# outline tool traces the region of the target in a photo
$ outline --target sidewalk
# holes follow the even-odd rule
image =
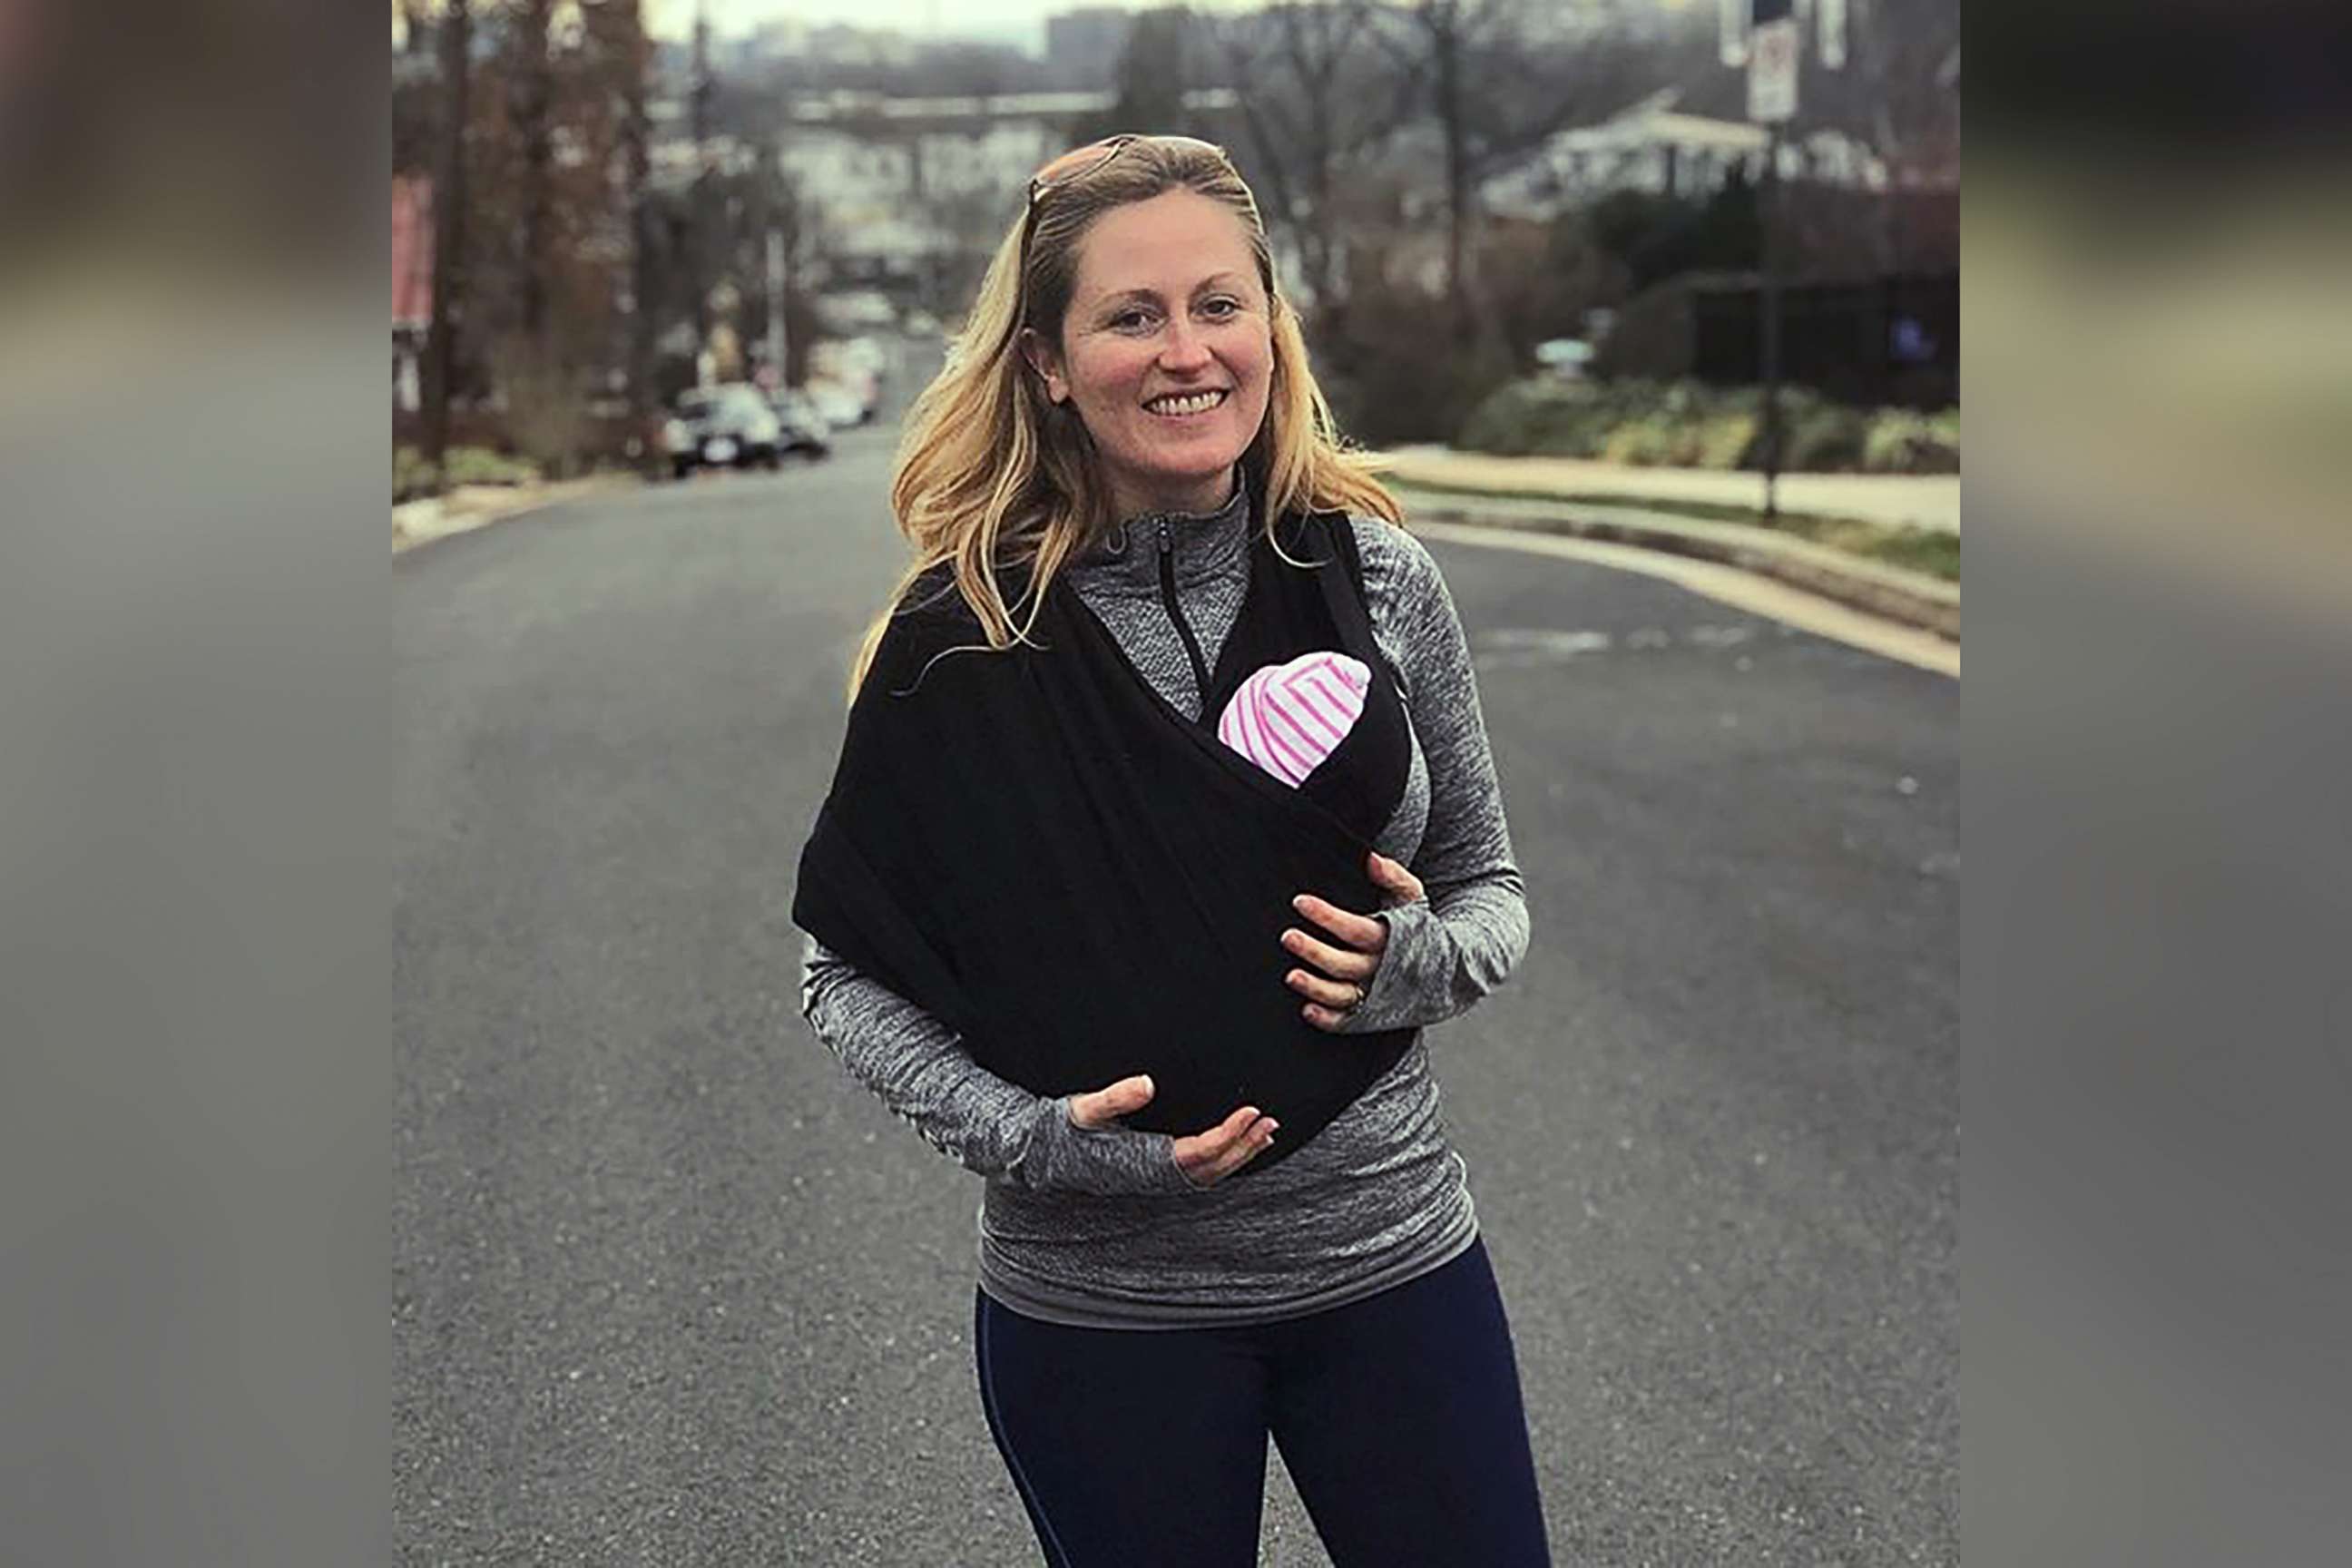
[[[1492,458],[1429,447],[1397,449],[1383,477],[1406,487],[1434,487],[1410,500],[1412,520],[1563,535],[1716,563],[1777,582],[1891,623],[1929,632],[1957,645],[1960,639],[1960,588],[1955,582],[1751,523],[1711,521],[1643,506],[1644,502],[1761,509],[1760,476],[1631,467],[1571,459]],[[1911,528],[1958,538],[1958,477],[1802,475],[1782,479],[1781,509],[1894,529]]]
[[[1756,473],[1651,468],[1559,458],[1508,458],[1458,452],[1434,445],[1394,448],[1391,476],[1403,483],[1574,499],[1635,506],[1649,499],[1762,509],[1763,478]],[[1958,533],[1960,529],[1960,477],[1957,475],[1795,474],[1780,476],[1778,504],[1785,511]]]
[[[475,530],[494,521],[602,489],[630,487],[641,482],[632,475],[594,474],[577,479],[509,486],[475,485],[459,486],[444,496],[429,497],[392,507],[393,551],[395,555],[432,540]]]

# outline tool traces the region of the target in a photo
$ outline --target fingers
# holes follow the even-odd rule
[[[1381,927],[1377,949],[1369,952],[1340,949],[1294,928],[1284,931],[1281,941],[1286,951],[1331,979],[1360,983],[1367,982],[1379,965],[1379,952],[1386,947],[1386,931]]]
[[[1247,1163],[1270,1144],[1279,1125],[1273,1118],[1262,1116],[1256,1108],[1245,1106],[1237,1110],[1216,1127],[1202,1133],[1172,1141],[1175,1155],[1185,1174],[1198,1184],[1210,1185]]]
[[[1102,1089],[1071,1096],[1069,1116],[1073,1123],[1081,1127],[1097,1128],[1108,1125],[1118,1118],[1141,1109],[1152,1099],[1157,1089],[1148,1075],[1138,1075],[1118,1081]]]
[[[1286,973],[1286,984],[1300,995],[1334,1012],[1348,1010],[1360,1005],[1370,989],[1369,980],[1335,980],[1301,969],[1294,969]]]
[[[1349,1009],[1336,1009],[1310,1003],[1301,1008],[1302,1016],[1314,1027],[1328,1033],[1341,1033],[1350,1016]]]
[[[1341,910],[1313,895],[1301,895],[1293,900],[1299,912],[1352,946],[1340,948],[1296,928],[1286,930],[1280,938],[1286,950],[1309,966],[1288,971],[1285,983],[1307,1000],[1301,1014],[1311,1026],[1328,1032],[1339,1032],[1348,1013],[1363,1001],[1387,945],[1388,931],[1383,921]]]
[[[1376,953],[1384,948],[1388,935],[1386,926],[1376,919],[1345,910],[1313,894],[1301,894],[1293,900],[1293,907],[1300,915],[1317,925],[1347,947]]]
[[[1377,887],[1396,896],[1401,902],[1419,901],[1425,898],[1425,889],[1421,880],[1401,863],[1375,851],[1369,858],[1368,868],[1370,878]]]

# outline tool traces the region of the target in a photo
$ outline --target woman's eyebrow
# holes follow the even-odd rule
[[[1094,309],[1102,310],[1130,304],[1156,305],[1161,302],[1161,295],[1152,289],[1139,287],[1103,296],[1095,304]],[[1212,275],[1196,284],[1192,290],[1193,297],[1214,289],[1232,289],[1239,286],[1241,274],[1226,271]]]

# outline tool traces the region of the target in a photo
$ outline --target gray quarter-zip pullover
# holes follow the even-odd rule
[[[1463,1160],[1446,1142],[1425,1036],[1314,1141],[1261,1173],[1200,1187],[1176,1164],[1170,1135],[1071,1123],[1067,1100],[1041,1098],[977,1066],[946,1026],[810,939],[804,948],[803,1009],[814,1032],[856,1078],[936,1146],[987,1178],[978,1216],[980,1285],[1007,1307],[1046,1321],[1087,1327],[1162,1329],[1276,1321],[1345,1304],[1435,1269],[1468,1247],[1477,1231]],[[1354,519],[1375,639],[1402,677],[1414,743],[1405,791],[1378,847],[1423,880],[1427,900],[1381,912],[1391,940],[1365,1000],[1349,1015],[1348,1032],[1433,1025],[1461,1013],[1505,980],[1527,948],[1528,919],[1464,634],[1435,562],[1411,534],[1376,519]],[[1213,667],[1247,588],[1249,506],[1241,487],[1220,512],[1135,518],[1068,567],[1068,580],[1144,677],[1178,710],[1200,718],[1195,654]],[[1171,616],[1163,595],[1162,552],[1172,567],[1182,623]]]

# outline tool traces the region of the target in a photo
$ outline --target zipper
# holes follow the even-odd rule
[[[1172,536],[1169,522],[1163,518],[1157,522],[1159,548],[1159,571],[1163,604],[1186,649],[1196,681],[1196,714],[1205,714],[1208,673],[1203,655],[1192,630],[1183,616],[1177,595],[1172,555]]]

